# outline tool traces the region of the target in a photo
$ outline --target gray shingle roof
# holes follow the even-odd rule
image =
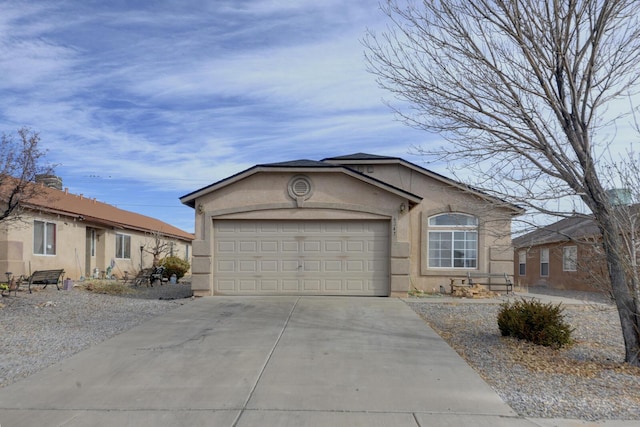
[[[260,167],[324,167],[322,168],[331,167],[336,167],[335,165],[329,164],[321,161],[317,161],[305,159],[298,160],[289,161],[263,164],[257,165]]]
[[[355,153],[355,154],[333,157],[323,159],[323,161],[330,160],[339,160],[337,161],[346,160],[388,160],[392,159],[397,160],[401,160],[400,158],[394,157],[376,155],[365,153]]]
[[[589,237],[598,236],[600,232],[595,222],[591,217],[579,216],[572,216],[548,225],[513,239],[513,247],[520,248],[544,244],[569,241],[574,240],[580,240]]]

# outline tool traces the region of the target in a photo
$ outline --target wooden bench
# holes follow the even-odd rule
[[[148,284],[150,279],[151,273],[153,269],[151,268],[146,268],[141,270],[140,270],[136,276],[133,280],[133,284],[134,286],[138,286],[144,283]]]
[[[498,290],[506,291],[507,294],[513,292],[513,284],[511,279],[507,273],[498,274],[484,273],[475,273],[467,272],[467,278],[469,286],[480,285],[488,287],[489,291]],[[495,282],[491,279],[501,279],[505,282],[497,283]]]
[[[64,269],[59,269],[57,270],[42,270],[36,271],[29,277],[28,282],[29,293],[32,293],[31,286],[34,285],[44,285],[43,290],[50,284],[55,284],[57,289],[60,290],[59,285],[64,274]]]

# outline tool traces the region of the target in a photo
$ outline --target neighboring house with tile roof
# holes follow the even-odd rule
[[[524,286],[538,286],[556,289],[587,291],[600,291],[605,283],[606,271],[603,257],[598,251],[597,243],[600,239],[600,231],[591,216],[577,215],[561,219],[556,222],[513,239],[514,255],[514,275],[515,283]]]
[[[358,153],[321,160],[299,160],[257,165],[183,196],[181,202],[195,209],[195,234],[192,270],[192,289],[195,295],[318,295],[405,296],[414,289],[430,292],[442,289],[448,292],[451,279],[467,279],[467,273],[503,275],[512,273],[511,218],[524,212],[521,208],[399,158]]]
[[[35,195],[21,202],[20,219],[0,222],[0,275],[10,271],[14,276],[29,275],[36,270],[55,269],[65,269],[65,277],[75,280],[106,275],[108,271],[114,276],[120,278],[126,274],[133,276],[142,268],[150,267],[154,257],[146,251],[156,246],[156,236],[161,236],[161,242],[167,242],[174,255],[190,260],[193,235],[160,220],[117,208],[90,198],[69,193],[68,189],[62,190],[61,180],[53,187],[42,184]]]

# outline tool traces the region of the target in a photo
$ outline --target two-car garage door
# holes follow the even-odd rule
[[[280,294],[303,295],[359,295],[386,296],[389,292],[389,221],[269,221],[215,220],[214,225],[214,280],[216,293],[231,295],[259,295]]]

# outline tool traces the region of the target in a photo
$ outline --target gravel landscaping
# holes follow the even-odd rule
[[[437,298],[407,298],[405,302],[445,339],[497,392],[519,415],[531,417],[579,419],[590,421],[611,419],[640,420],[640,370],[622,363],[624,352],[617,313],[612,305],[594,295],[577,295],[580,299],[590,298],[595,304],[577,306],[571,305],[565,308],[566,319],[574,329],[575,345],[567,349],[557,350],[535,346],[513,339],[500,337],[496,321],[500,300],[442,302]],[[54,286],[36,290],[32,295],[23,289],[15,296],[0,298],[0,320],[3,326],[0,343],[0,387],[4,387],[141,323],[191,301],[191,289],[188,283],[135,288],[127,295],[108,295],[89,292],[78,286],[69,291],[57,291]]]
[[[129,288],[131,293],[120,295],[110,295],[88,292],[78,285],[71,291],[57,290],[55,286],[37,287],[30,295],[25,286],[14,296],[0,298],[0,323],[4,326],[0,338],[0,387],[4,387],[60,361],[76,353],[125,331],[143,322],[191,301],[191,285],[166,283],[162,286]]]
[[[573,336],[576,343],[569,348],[558,350],[537,346],[512,338],[501,337],[496,322],[500,301],[489,303],[476,303],[465,301],[444,303],[416,299],[406,299],[407,304],[446,340],[519,415],[530,417],[577,419],[592,421],[612,419],[627,420],[640,420],[640,369],[624,364],[624,349],[617,312],[612,304],[565,305],[565,320],[575,329]]]

